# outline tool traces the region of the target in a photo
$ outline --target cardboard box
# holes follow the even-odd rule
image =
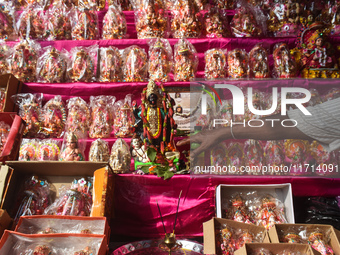
[[[0,109],[0,112],[17,112],[18,107],[17,107],[15,103],[11,98],[11,96],[20,93],[22,88],[23,83],[17,79],[14,75],[10,74],[3,74],[5,75],[0,75],[0,89],[2,89],[5,91],[6,95],[3,109]]]
[[[259,185],[226,185],[222,184],[217,186],[216,191],[216,214],[218,218],[223,218],[223,204],[227,202],[234,193],[240,192],[244,193],[248,192],[257,191],[258,195],[263,195],[270,194],[275,196],[284,204],[285,210],[285,216],[288,223],[295,223],[294,213],[293,206],[293,198],[291,184],[287,183],[285,184],[281,184]]]
[[[251,244],[246,244],[241,248],[233,253],[236,255],[243,255],[252,254],[253,252],[262,248],[267,249],[273,253],[273,254],[277,254],[285,250],[293,252],[300,252],[301,254],[312,255],[316,255],[321,254],[313,250],[309,245],[303,244],[268,244],[262,243],[264,244],[258,243],[249,243]]]
[[[0,254],[23,254],[28,249],[34,250],[37,245],[46,245],[50,247],[50,248],[63,249],[56,253],[61,253],[65,254],[65,249],[67,254],[73,254],[78,251],[84,250],[87,246],[93,248],[91,249],[95,251],[94,254],[99,255],[106,255],[108,250],[106,236],[102,235],[95,235],[73,234],[66,234],[28,235],[6,230],[3,236],[0,241]]]
[[[330,243],[329,243],[335,253],[336,254],[340,254],[340,251],[339,236],[340,231],[336,230],[333,226],[329,225],[319,224],[276,224],[268,231],[269,237],[272,243],[280,243],[281,233],[293,227],[297,228],[301,227],[309,229],[315,229],[317,228],[326,233],[329,231],[330,235]]]
[[[0,162],[4,162],[8,160],[16,160],[18,157],[22,136],[24,131],[25,125],[24,121],[22,120],[20,116],[16,115],[16,113],[0,113],[0,121],[4,121],[7,124],[11,126],[10,132],[9,132],[7,140],[5,144],[2,152],[0,155]]]
[[[268,237],[266,229],[264,227],[260,227],[255,225],[242,223],[231,220],[224,219],[218,218],[214,218],[204,223],[203,224],[203,229],[204,249],[204,253],[207,254],[217,254],[218,250],[216,245],[217,243],[215,230],[220,227],[224,224],[230,227],[235,230],[240,229],[248,230],[249,232],[254,234],[255,235],[261,234],[264,243],[269,243],[270,241]]]
[[[9,215],[6,210],[1,210],[0,208],[0,237],[2,236],[5,230],[10,228],[13,222],[13,221]]]
[[[71,162],[41,161],[34,162],[8,161],[6,165],[1,166],[1,172],[3,171],[8,172],[7,177],[8,180],[5,187],[1,204],[1,208],[5,209],[9,212],[13,214],[14,206],[18,193],[18,188],[23,186],[23,183],[29,176],[36,175],[46,179],[56,187],[56,197],[59,197],[59,188],[63,185],[70,185],[74,179],[79,179],[88,176],[94,176],[98,179],[103,180],[104,184],[94,181],[95,185],[93,189],[94,194],[93,197],[93,206],[97,209],[90,215],[94,217],[99,217],[98,212],[106,212],[111,211],[114,209],[109,207],[113,204],[105,202],[113,199],[113,194],[107,192],[113,192],[113,189],[101,188],[96,186],[107,185],[113,182],[113,176],[111,169],[107,163],[89,162]],[[96,194],[98,190],[105,193]],[[105,196],[106,200],[102,200],[103,196]]]

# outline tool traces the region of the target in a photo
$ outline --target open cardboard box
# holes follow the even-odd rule
[[[24,182],[29,176],[36,175],[46,179],[55,186],[57,192],[56,197],[59,197],[59,188],[63,185],[70,185],[74,179],[78,179],[84,177],[94,177],[93,186],[93,202],[91,214],[92,217],[101,217],[106,216],[109,221],[112,216],[113,206],[114,176],[111,169],[107,163],[89,162],[60,162],[50,161],[32,162],[8,161],[6,165],[1,166],[1,172],[7,173],[6,178],[7,180],[4,189],[1,204],[1,208],[13,213],[14,208],[17,196]]]
[[[268,237],[266,229],[263,227],[258,226],[251,224],[247,224],[230,220],[218,218],[214,218],[204,223],[203,224],[203,229],[204,249],[204,253],[207,254],[218,254],[216,235],[215,230],[216,232],[216,228],[218,228],[225,224],[226,225],[231,228],[235,230],[239,229],[246,230],[255,235],[255,236],[260,235],[262,235],[263,242],[265,243],[269,243],[270,241]]]
[[[16,112],[18,108],[17,107],[15,103],[11,98],[11,96],[17,94],[21,92],[22,86],[23,83],[17,79],[14,75],[10,74],[3,74],[5,75],[0,75],[0,88],[5,91],[6,95],[3,109],[0,109],[0,111],[7,112]]]
[[[274,194],[274,196],[278,198],[284,205],[285,209],[285,216],[288,223],[295,223],[293,205],[293,199],[291,186],[290,182],[285,184],[281,184],[259,185],[226,185],[222,184],[217,186],[216,191],[216,214],[218,218],[222,218],[224,216],[223,213],[224,208],[223,205],[227,203],[230,199],[233,194],[241,192],[244,193],[250,192],[257,191],[258,195]]]
[[[331,225],[317,224],[276,224],[268,231],[269,237],[272,243],[280,243],[281,235],[286,232],[286,230],[293,228],[291,227],[297,228],[301,228],[299,227],[310,229],[320,229],[321,231],[325,233],[329,232],[330,234],[330,240],[329,244],[332,248],[335,253],[336,254],[340,254],[340,246],[339,242],[340,232],[332,226]]]
[[[269,250],[273,254],[281,254],[279,253],[285,251],[296,252],[300,252],[300,254],[309,255],[319,255],[320,253],[312,249],[309,245],[305,244],[282,244],[254,243],[247,243],[247,244],[238,250],[233,254],[238,255],[243,255],[256,254],[252,252],[254,252],[262,248]],[[255,253],[258,254],[260,253]]]

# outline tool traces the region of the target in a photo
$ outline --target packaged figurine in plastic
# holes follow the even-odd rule
[[[90,216],[92,204],[92,182],[83,178],[79,179],[80,180],[75,179],[69,188],[64,186],[60,188],[59,193],[59,198],[57,198],[55,202],[45,209],[44,214],[51,215],[55,215],[86,216]]]
[[[217,7],[222,10],[234,10],[235,2],[234,0],[216,0],[214,1]]]
[[[38,140],[34,139],[23,139],[21,143],[19,152],[19,156],[18,160],[21,161],[36,161],[37,159],[37,152],[39,145],[39,144]]]
[[[226,211],[226,218],[229,219],[239,222],[247,223],[249,224],[254,223],[253,218],[252,220],[251,214],[245,204],[245,199],[243,199],[241,194],[237,193],[232,195],[230,201],[229,200],[229,205]]]
[[[263,164],[265,163],[264,160],[264,156],[263,147],[261,143],[257,140],[250,139],[245,142],[244,146],[245,156],[245,164],[248,165],[251,170],[256,169],[262,169]],[[254,175],[258,175],[263,173],[259,171],[258,171],[251,171],[250,173]]]
[[[68,131],[70,132],[65,133],[64,139],[61,151],[59,158],[60,161],[85,161],[84,153],[85,145],[84,135],[80,132],[74,132]]]
[[[147,55],[144,49],[141,48],[135,45],[134,45],[124,49],[123,56],[124,65],[123,69],[124,73],[124,81],[127,82],[142,82],[147,80],[148,64]]]
[[[89,157],[89,161],[96,162],[108,162],[110,157],[109,147],[107,142],[99,138],[93,142],[92,143],[90,148]]]
[[[262,47],[261,44],[257,44],[249,53],[249,62],[250,78],[269,78],[269,71],[268,54],[267,50]]]
[[[287,44],[283,43],[279,43],[274,46],[273,56],[274,60],[274,77],[279,78],[292,78],[296,77],[297,69],[295,60],[294,60],[290,54],[289,48],[288,48]]]
[[[177,81],[188,81],[194,78],[195,78],[196,73],[198,64],[198,59],[197,52],[195,48],[188,40],[184,39],[179,39],[175,46],[174,47],[174,60],[175,64],[174,69],[174,80]]]
[[[168,37],[168,30],[167,32],[168,24],[168,18],[162,1],[158,0],[142,0],[139,4],[135,4],[135,18],[136,28],[138,39],[155,38],[164,38]]]
[[[290,174],[295,175],[304,175],[309,174],[309,168],[305,169],[305,164],[308,164],[309,158],[310,157],[309,152],[309,142],[305,140],[293,139],[287,139],[289,140],[285,140],[284,146],[285,150],[285,153],[289,161],[289,164],[291,164],[290,170]]]
[[[103,22],[103,26],[102,39],[108,40],[113,39],[122,39],[126,37],[127,30],[127,26],[125,16],[122,10],[121,9],[120,5],[110,5],[108,10],[104,17]]]
[[[225,78],[227,73],[227,63],[226,50],[224,50],[215,48],[209,50],[205,52],[205,78],[208,79],[214,79]]]
[[[220,143],[212,148],[211,151],[210,157],[211,161],[211,165],[217,167],[213,170],[215,171],[210,171],[210,174],[230,174],[230,171],[227,170],[229,169],[224,167],[227,166],[227,158],[226,154],[227,149],[225,143]],[[198,162],[198,166],[200,163],[201,162]],[[204,153],[202,156],[203,157]]]
[[[233,229],[228,226],[224,225],[225,226],[221,226],[220,234],[220,238],[218,239],[221,239],[219,243],[220,243],[220,247],[221,253],[223,255],[233,254],[235,250],[234,240],[233,233]]]
[[[230,165],[233,170],[229,172],[231,173],[235,172],[235,174],[240,174],[240,170],[243,165],[244,167],[244,153],[243,144],[235,142],[231,142],[228,147],[227,151],[228,165]]]
[[[201,18],[201,14],[195,10],[194,2],[190,0],[176,0],[174,4],[175,4],[175,10],[172,11],[173,18],[171,22],[171,30],[173,38],[196,38],[200,37],[202,28]]]
[[[205,33],[206,37],[210,38],[214,38],[229,37],[231,36],[228,25],[228,20],[226,15],[217,8],[210,8],[210,10],[208,11],[204,17],[204,21]]]
[[[244,51],[246,50],[239,49],[235,49],[233,50],[228,52],[228,76],[231,78],[247,78],[248,76],[249,71],[248,58],[248,54]]]
[[[107,48],[102,47],[101,49],[100,47],[100,59],[99,64],[100,72],[99,81],[102,82],[121,82],[123,79],[123,73],[122,68],[123,64],[122,57],[118,49],[112,46],[111,46]]]
[[[65,128],[67,117],[65,106],[63,101],[62,100],[61,96],[55,96],[55,97],[51,99],[46,103],[42,109],[40,117],[41,125],[41,129],[39,130],[39,134],[40,134],[47,138],[60,138],[63,134]]]
[[[131,100],[132,95],[128,94],[127,96],[126,94],[125,100],[120,100],[116,102],[114,108],[115,112],[114,125],[114,133],[116,137],[132,137],[132,136],[134,132],[135,118],[133,112]]]
[[[320,229],[317,228],[308,233],[308,242],[312,247],[323,255],[330,255],[335,254],[332,248],[329,244],[329,235],[327,232],[326,234]]]
[[[337,151],[333,151],[329,152],[318,142],[317,141],[313,141],[310,145],[310,153],[313,158],[315,161],[316,167],[314,171],[317,175],[326,176],[332,175],[336,174],[335,167],[337,164],[339,155]]]
[[[45,31],[46,19],[43,8],[37,5],[32,5],[34,6],[29,6],[23,10],[23,11],[20,16],[17,26],[18,31],[20,39],[43,39],[45,36]]]
[[[65,3],[61,0],[55,0],[55,2],[51,8],[47,11],[47,17],[46,32],[48,40],[71,40],[71,36],[72,24],[71,20],[75,13],[74,9],[69,9]]]
[[[71,31],[72,39],[75,40],[95,40],[99,38],[98,19],[97,12],[91,9],[88,9],[78,8],[76,12],[75,19],[72,23],[73,23],[72,32]]]
[[[89,129],[91,123],[91,119],[90,110],[88,105],[82,98],[78,97],[73,97],[75,98],[70,98],[67,102],[68,115],[67,120],[66,126],[66,130],[73,132],[75,131],[79,131],[82,133],[86,133]]]
[[[15,5],[14,7],[11,1],[6,2],[1,0],[0,5],[0,40],[14,40],[16,36],[15,14]]]
[[[222,101],[222,104],[218,112],[218,118],[228,121],[224,124],[221,125],[226,127],[229,126],[230,126],[231,120],[233,120],[233,113],[232,109],[233,105],[232,104],[232,100],[233,99],[229,100]]]
[[[333,88],[331,89],[325,93],[322,97],[322,102],[325,102],[330,100],[335,99],[340,97],[340,88]]]
[[[7,57],[8,59],[12,52],[12,51],[10,47],[8,47],[4,41],[0,39],[0,75],[5,74],[8,72],[9,65],[8,64]]]
[[[133,9],[132,1],[128,0],[118,0],[118,4],[121,6],[122,10],[127,11],[132,11]],[[117,0],[108,0],[108,5],[111,6],[113,4],[117,5]]]
[[[113,111],[112,111],[115,101],[115,96],[91,96],[90,99],[91,115],[92,123],[89,130],[89,138],[109,138],[112,131],[113,119]]]
[[[53,254],[52,251],[53,253],[53,248],[51,248],[47,245],[39,245],[35,246],[35,247],[33,251],[33,252],[32,254],[30,249],[27,249],[25,252],[25,254],[42,255],[46,255]]]
[[[80,251],[75,252],[74,255],[91,255],[96,253],[91,249],[93,248],[86,246],[88,247],[84,247],[86,248]]]
[[[40,123],[39,119],[41,108],[42,94],[21,93],[16,95],[12,96],[12,98],[19,107],[19,115],[26,123],[26,127],[23,133],[24,137],[36,137],[38,132],[40,128]]]
[[[285,165],[285,157],[283,141],[279,140],[277,140],[272,141],[267,141],[266,146],[265,144],[264,152],[266,164],[275,167],[280,167]],[[275,172],[268,172],[268,174],[280,174],[283,172],[277,172],[273,171]]]
[[[113,145],[111,149],[111,151],[109,163],[114,173],[128,173],[130,170],[131,160],[131,156],[129,147],[125,141],[123,139],[119,138]]]
[[[44,139],[46,140],[42,140],[39,142],[39,146],[37,150],[37,160],[40,161],[57,161],[59,157],[60,153],[60,142],[56,140],[52,139]]]
[[[40,44],[35,42],[31,40],[23,40],[16,44],[13,49],[13,52],[9,59],[9,71],[18,79],[24,82],[32,82],[36,80],[36,70],[38,57],[40,49]]]
[[[165,82],[170,80],[169,75],[172,69],[173,63],[173,54],[172,49],[168,40],[166,39],[156,38],[158,39],[151,39],[149,42],[149,76],[152,80],[160,82]]]
[[[280,242],[289,243],[295,243],[299,244],[303,243],[303,239],[302,238],[299,234],[300,230],[299,231],[299,227],[296,227],[292,226],[294,227],[289,227],[288,229],[284,231],[282,230],[279,237],[280,241]]]
[[[11,129],[10,125],[9,125],[2,121],[0,121],[0,155],[1,155],[7,140],[9,132],[10,132],[10,127]]]
[[[78,0],[78,8],[82,8],[91,9],[99,11],[104,9],[106,5],[106,0]]]
[[[235,37],[258,37],[263,35],[264,33],[260,19],[263,16],[255,16],[259,13],[255,14],[254,12],[254,8],[250,8],[252,7],[246,5],[238,8],[235,10],[236,12],[230,24],[232,33]]]
[[[67,56],[54,48],[53,46],[49,46],[43,49],[44,53],[39,57],[37,65],[37,78],[39,82],[48,83],[61,83],[67,81]]]
[[[71,80],[75,82],[91,82],[95,80],[95,62],[97,51],[97,47],[95,44],[94,46],[86,47],[78,47],[72,48],[70,52],[71,58],[71,63],[68,67],[68,74]]]

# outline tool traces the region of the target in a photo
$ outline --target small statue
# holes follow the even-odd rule
[[[309,145],[308,141],[304,140],[292,139],[287,139],[289,140],[285,140],[285,144],[284,144],[286,156],[291,161],[289,162],[291,165],[290,174],[295,175],[303,175],[308,174],[308,169],[305,169],[305,164],[308,164],[309,156]]]
[[[90,109],[86,101],[79,97],[73,97],[68,100],[67,103],[68,114],[67,118],[66,129],[67,130],[71,132],[78,132],[85,133],[89,130],[91,123],[91,118]]]
[[[195,78],[196,73],[197,69],[198,63],[197,51],[191,43],[185,39],[179,39],[179,40],[175,46],[174,59],[175,63],[174,70],[174,80],[177,81],[188,81],[191,79]]]
[[[102,37],[104,40],[117,39],[122,39],[126,36],[127,30],[127,26],[125,16],[120,6],[115,4],[116,5],[110,5],[108,10],[104,17],[103,22],[103,32]]]
[[[128,173],[130,172],[131,158],[130,150],[127,144],[123,139],[119,138],[113,145],[111,151],[111,153],[109,163],[112,169],[115,173]]]
[[[52,250],[46,245],[40,245],[36,246],[33,252],[33,255],[50,255],[52,254]]]
[[[205,52],[205,77],[208,79],[212,79],[225,78],[227,73],[226,65],[227,65],[226,51],[225,51],[221,49],[217,49],[215,48],[216,49],[211,49]]]
[[[112,46],[111,46],[107,48],[100,48],[100,72],[99,81],[102,82],[121,82],[123,79],[123,73],[122,68],[123,62],[122,57],[118,49]]]
[[[65,135],[66,137],[66,144],[63,145],[64,148],[61,153],[59,161],[83,161],[86,159],[85,158],[82,151],[79,147],[79,142],[78,137],[74,132],[70,132]]]
[[[228,147],[227,151],[228,165],[235,167],[235,174],[241,173],[240,172],[240,170],[243,165],[244,167],[244,154],[243,145],[239,143],[235,142],[231,142]]]
[[[267,141],[266,145],[265,146],[264,151],[266,162],[268,165],[275,167],[275,166],[280,167],[285,165],[285,156],[283,142],[281,141]],[[281,172],[269,172],[269,174],[278,174]]]
[[[0,5],[0,40],[12,40],[15,35],[15,8],[10,0],[7,2],[1,2]]]
[[[296,77],[297,70],[296,63],[290,54],[288,46],[284,43],[279,43],[274,46],[273,59],[274,57],[274,65],[275,77],[280,78],[292,78]]]
[[[6,44],[5,41],[4,41],[0,39],[0,75],[5,74],[8,72],[9,65],[8,64],[8,59],[11,54],[11,50],[12,51]],[[3,109],[3,107],[0,108]]]
[[[204,18],[205,30],[205,35],[210,38],[230,37],[230,33],[229,28],[227,28],[228,21],[226,16],[221,14],[220,10],[215,8],[211,8],[207,13]]]
[[[114,126],[114,133],[116,137],[130,137],[132,136],[134,132],[135,118],[133,112],[131,100],[131,94],[126,95],[124,102],[123,100],[121,100],[117,101],[114,106],[115,111]]]
[[[72,61],[71,68],[69,68],[68,73],[69,76],[73,82],[89,82],[93,81],[94,77],[94,71],[95,67],[93,55],[92,57],[91,52],[97,49],[93,48],[89,48],[87,49],[80,47],[76,47],[71,49]]]
[[[230,219],[239,222],[246,223],[250,224],[253,223],[252,218],[251,220],[250,214],[245,205],[243,198],[238,194],[232,198],[230,202],[231,202],[230,206],[230,210],[231,211],[227,212],[229,220]]]
[[[19,37],[22,39],[43,39],[45,35],[45,29],[46,19],[43,8],[39,8],[38,6],[28,6],[21,14],[19,19],[18,24]]]
[[[276,200],[275,202],[275,198],[270,195],[268,195],[261,199],[261,206],[260,204],[259,210],[256,215],[256,223],[258,226],[262,226],[266,228],[268,230],[276,224],[281,224],[286,222],[284,215],[284,208],[280,206],[278,206]]]
[[[37,149],[39,145],[35,139],[23,139],[20,146],[19,155],[18,161],[35,161],[37,158]]]
[[[331,255],[335,254],[331,247],[329,246],[325,240],[324,234],[319,230],[318,230],[311,232],[308,238],[308,243],[316,250],[322,254],[320,255]]]
[[[136,135],[132,138],[131,143],[130,151],[131,149],[131,154],[135,162],[137,161],[138,162],[146,163],[150,161],[147,155],[147,152],[145,147],[140,137]]]
[[[235,249],[234,245],[233,234],[231,230],[226,226],[226,227],[221,230],[221,235],[222,239],[221,248],[222,255],[230,255],[234,253]]]
[[[95,40],[99,38],[98,21],[98,17],[96,11],[87,9],[79,9],[78,7],[76,15],[76,20],[75,24],[72,29],[71,35],[73,40]]]
[[[245,152],[245,157],[247,158],[245,163],[249,166],[250,169],[261,169],[264,164],[264,154],[262,145],[259,141],[250,139],[245,142],[244,150]],[[258,171],[252,171],[251,174],[258,175],[262,174],[262,172]]]
[[[235,49],[233,50],[228,52],[228,76],[231,78],[247,78],[248,76],[249,71],[248,60],[248,54],[243,50],[239,49]]]
[[[253,243],[255,238],[254,239],[254,235],[247,230],[243,232],[242,232],[237,239],[235,244],[236,250],[241,248],[242,247],[247,243]]]
[[[86,247],[86,248],[80,251],[74,253],[74,255],[93,255],[94,253],[94,252],[90,247]]]
[[[336,174],[336,171],[332,171],[334,170],[329,168],[328,166],[333,165],[333,166],[337,165],[337,162],[338,156],[336,151],[329,152],[326,150],[324,148],[319,142],[315,141],[313,141],[310,146],[310,149],[311,155],[315,161],[316,165],[316,169],[315,173],[319,175],[327,176],[331,175]]]
[[[234,10],[235,1],[233,0],[215,0],[217,7],[222,10]]]
[[[246,6],[246,7],[242,6],[244,7],[237,8],[234,16],[230,24],[232,32],[235,37],[258,37],[263,35],[263,32],[255,16],[250,7]]]
[[[96,162],[108,162],[110,157],[109,147],[107,142],[99,138],[93,142],[92,143],[90,148],[89,157],[89,161]]]
[[[269,78],[269,68],[268,57],[268,53],[261,45],[257,45],[250,51],[249,56],[249,62],[250,78]]]
[[[288,243],[303,243],[302,240],[302,238],[297,234],[293,232],[290,232],[286,234],[283,239],[283,242]]]
[[[147,77],[148,67],[148,60],[145,50],[135,45],[125,48],[123,53],[124,65],[123,69],[124,75],[124,81],[127,82],[141,82],[146,81]]]

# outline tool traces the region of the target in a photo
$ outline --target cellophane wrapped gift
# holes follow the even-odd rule
[[[311,174],[311,169],[306,168],[305,170],[304,166],[311,163],[310,162],[310,145],[308,141],[307,140],[293,139],[288,139],[284,141],[284,148],[288,163],[290,166],[290,170],[289,174],[292,175],[306,175]]]
[[[122,10],[127,11],[131,11],[133,10],[133,6],[132,2],[134,1],[128,0],[118,0],[118,4],[121,6]],[[108,5],[111,6],[113,4],[117,4],[117,0],[108,0]]]
[[[245,163],[251,170],[248,174],[257,175],[261,175],[263,174],[261,170],[263,165],[265,164],[264,159],[264,153],[262,144],[259,141],[251,139],[249,140],[248,140],[244,143]]]
[[[188,81],[195,78],[196,73],[198,65],[198,59],[197,52],[195,48],[188,40],[184,39],[179,39],[177,43],[175,44],[174,49],[174,63],[175,61],[174,70],[174,80],[177,81]]]
[[[0,121],[0,155],[1,155],[5,145],[7,141],[8,135],[11,127],[3,121]]]
[[[19,94],[11,96],[14,101],[19,107],[19,115],[26,123],[26,127],[23,134],[24,137],[37,137],[38,132],[40,129],[41,124],[40,121],[40,114],[42,106],[42,94],[21,93]]]
[[[200,37],[202,30],[202,20],[201,22],[202,17],[201,13],[195,9],[194,1],[190,0],[176,0],[174,3],[175,7],[172,11],[173,18],[171,22],[171,27],[172,37],[177,38],[196,38]]]
[[[15,22],[16,18],[16,16],[15,7],[11,1],[5,2],[7,1],[1,0],[0,3],[0,39],[3,40],[12,40],[16,39],[17,35],[17,31]]]
[[[237,1],[234,0],[215,0],[213,1],[218,8],[222,10],[234,10],[235,6],[235,2]]]
[[[282,169],[281,167],[285,166],[285,158],[284,145],[282,140],[275,140],[271,141],[267,141],[265,146],[264,149],[265,160],[267,165],[275,167],[278,167]],[[275,171],[273,172],[268,172],[268,174],[273,175],[283,174],[279,171]]]
[[[9,66],[8,59],[12,53],[12,48],[9,47],[5,42],[5,41],[0,39],[0,75],[8,73]]]
[[[31,40],[22,40],[14,46],[13,51],[8,60],[9,66],[9,72],[13,74],[16,78],[23,82],[34,82],[36,79],[36,72],[37,64],[39,53],[41,48],[39,43]]]
[[[233,50],[228,52],[228,76],[231,78],[247,78],[249,73],[248,55],[245,50],[241,49],[235,49]]]
[[[138,39],[153,38],[157,38],[159,37],[164,38],[168,37],[168,19],[167,14],[165,11],[165,6],[161,0],[142,0],[136,1],[134,6],[135,12],[135,18],[136,28]]]
[[[296,77],[297,73],[297,65],[294,59],[291,55],[287,44],[283,43],[279,43],[274,46],[273,54],[274,62],[274,68],[273,77],[278,78],[292,78]]]
[[[36,160],[41,161],[56,161],[59,159],[61,143],[60,141],[53,139],[43,139],[45,140],[40,140],[39,143],[37,151]]]
[[[88,131],[91,124],[91,119],[90,108],[86,101],[79,97],[74,97],[67,100],[67,107],[68,113],[66,125],[66,130],[71,131],[71,132],[78,131],[82,133],[86,133]]]
[[[100,54],[99,66],[100,70],[99,81],[102,82],[121,82],[123,79],[123,62],[122,57],[120,51],[115,47],[111,46],[106,48],[102,46],[99,50]]]
[[[21,143],[19,152],[19,156],[18,160],[21,161],[37,161],[37,157],[39,144],[39,140],[37,139],[23,139]]]
[[[40,116],[41,127],[38,133],[40,135],[47,138],[59,138],[63,135],[65,128],[67,117],[66,109],[63,101],[61,96],[57,95],[48,101],[43,107]]]
[[[270,76],[269,66],[268,59],[268,53],[266,49],[260,44],[258,44],[254,46],[254,47],[249,53],[249,66],[250,72],[249,74],[250,78],[269,78]]]
[[[86,146],[86,136],[85,134],[78,131],[74,132],[69,131],[65,133],[63,142],[60,155],[59,156],[59,160],[62,161],[85,161],[84,151]]]
[[[114,133],[116,137],[132,137],[134,133],[135,119],[133,112],[131,99],[133,95],[129,94],[127,94],[124,100],[120,100],[115,103],[114,108],[115,113],[113,114],[115,115],[114,122]]]
[[[89,155],[89,161],[96,162],[108,162],[110,157],[110,152],[108,142],[103,140],[99,138],[91,143],[91,145]]]
[[[59,191],[59,198],[56,199],[55,202],[45,209],[44,214],[50,215],[54,215],[85,216],[90,216],[92,204],[92,180],[83,178],[79,179],[75,179],[70,186],[66,187],[66,186],[61,187]]]
[[[37,69],[37,78],[38,82],[45,83],[62,83],[67,81],[67,64],[68,58],[67,53],[58,51],[57,49],[52,46],[48,46],[43,49],[44,53],[38,58]]]
[[[95,10],[99,11],[104,9],[106,5],[106,0],[78,0],[78,7],[83,8],[91,9],[91,8]]]
[[[225,78],[227,74],[227,61],[226,50],[218,49],[216,48],[212,48],[214,49],[207,50],[205,53],[205,78],[208,79],[214,79]]]
[[[91,115],[92,123],[89,130],[89,138],[109,138],[112,131],[113,119],[113,107],[115,103],[115,96],[106,96],[102,95],[100,96],[91,96],[90,99]]]
[[[206,37],[211,38],[215,38],[230,37],[231,35],[230,29],[228,23],[229,25],[228,19],[226,14],[227,13],[222,11],[217,8],[210,8],[208,12],[205,14],[204,19],[204,33]]]
[[[93,9],[81,8],[77,8],[76,15],[75,13],[74,19],[72,22],[72,30],[71,34],[73,40],[95,40],[99,39],[98,18],[97,12]]]
[[[70,79],[74,82],[91,82],[95,81],[96,62],[97,50],[98,52],[97,44],[89,47],[80,47],[82,46],[72,48],[70,52],[70,56],[69,57],[70,63],[68,63],[68,75]]]
[[[230,142],[227,148],[227,153],[228,165],[233,166],[234,166],[231,172],[229,172],[229,174],[238,175],[244,174],[241,171],[241,167],[245,166],[244,144],[239,142],[235,142],[233,141],[231,142]]]
[[[108,40],[113,39],[122,39],[126,37],[127,30],[127,26],[125,16],[122,10],[120,5],[115,4],[111,4],[113,5],[110,5],[108,10],[104,17],[103,22],[103,26],[102,39]]]
[[[41,40],[45,38],[46,22],[46,16],[43,8],[36,4],[34,4],[26,7],[21,14],[19,19],[17,23],[17,28],[19,36],[22,39],[37,39]]]
[[[67,7],[63,0],[55,0],[55,2],[51,8],[47,11],[47,15],[46,34],[48,40],[72,40],[71,34],[72,28],[72,19],[75,14],[75,9]]]
[[[173,54],[172,49],[168,40],[166,39],[156,38],[158,39],[151,39],[149,42],[149,78],[155,81],[164,82],[169,81],[170,77],[169,76],[173,66]]]
[[[127,82],[142,82],[147,80],[148,64],[147,54],[146,54],[145,50],[135,45],[134,45],[124,49],[123,54],[123,59],[124,65],[123,69],[124,75],[124,81]]]
[[[122,139],[120,138],[116,140],[111,149],[111,151],[109,163],[112,169],[115,173],[130,173],[131,157],[130,149],[126,142]]]

